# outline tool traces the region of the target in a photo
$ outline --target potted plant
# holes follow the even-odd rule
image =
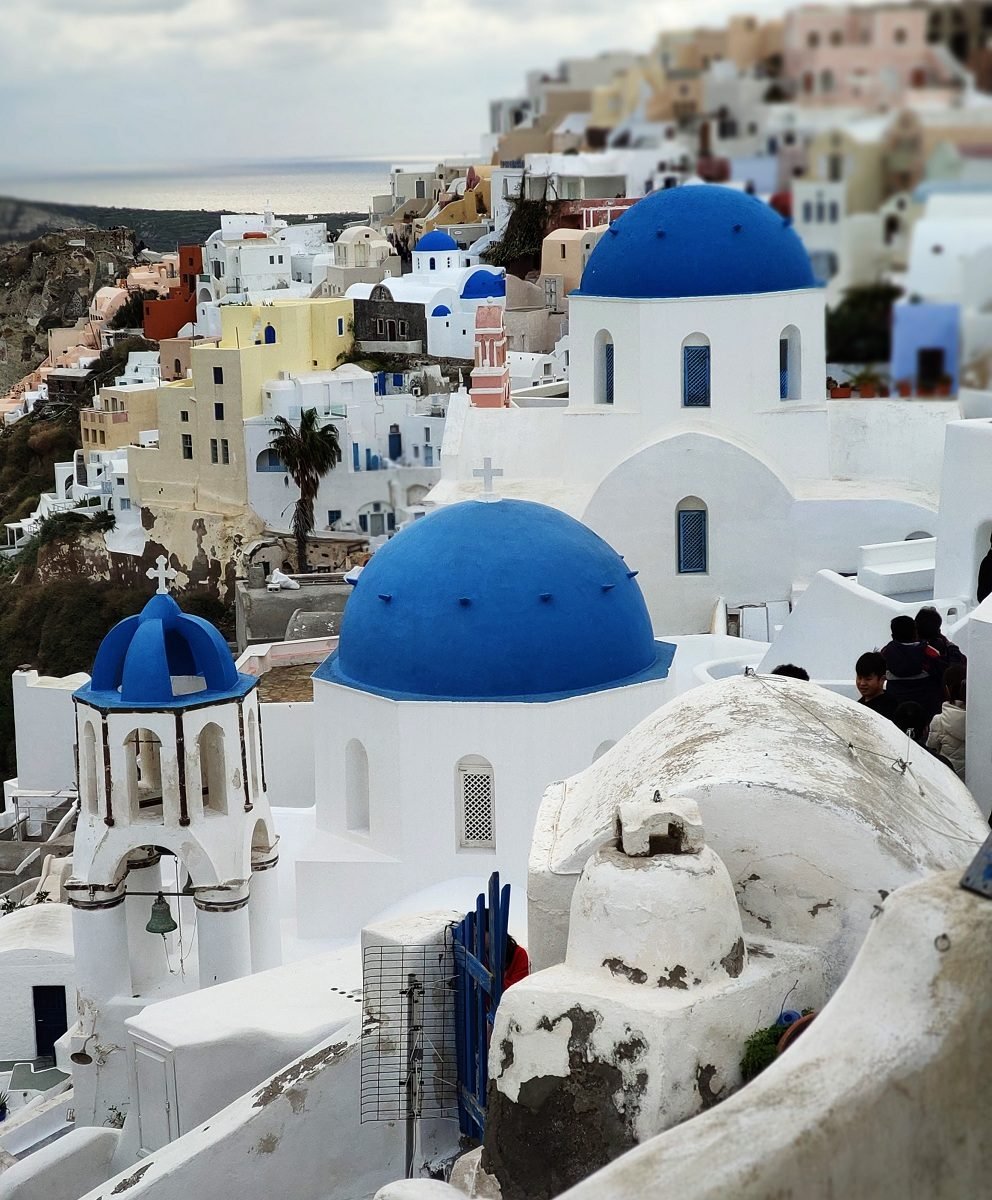
[[[912,381],[909,379],[899,379],[896,385],[898,396],[905,398],[909,398],[912,394]]]
[[[942,397],[950,397],[953,385],[953,378],[948,374],[944,373],[940,377],[937,383],[936,390],[936,395]]]
[[[852,388],[850,384],[839,384],[835,383],[830,388],[830,397],[834,399],[845,398],[850,398],[852,393]]]
[[[849,382],[858,392],[861,398],[874,398],[880,394],[880,390],[883,385],[883,378],[882,374],[870,366],[866,366],[850,378]]]

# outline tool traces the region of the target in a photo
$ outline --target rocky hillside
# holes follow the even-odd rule
[[[96,290],[125,274],[134,257],[134,236],[128,229],[111,230],[81,229],[47,234],[26,244],[0,246],[0,395],[40,364],[47,353],[47,331],[53,327],[73,325],[85,313]]]

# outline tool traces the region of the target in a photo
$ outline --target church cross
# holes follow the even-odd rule
[[[159,555],[156,560],[157,566],[146,570],[146,577],[158,580],[157,594],[168,594],[168,584],[177,577],[178,572],[168,566],[168,559],[163,555]]]
[[[493,467],[491,457],[483,457],[483,468],[473,469],[473,476],[483,479],[483,491],[480,499],[487,501],[491,501],[499,499],[492,487],[494,477],[502,477],[504,473],[503,469]]]

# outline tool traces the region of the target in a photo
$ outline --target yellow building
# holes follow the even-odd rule
[[[491,214],[491,176],[493,167],[488,164],[472,166],[476,181],[474,187],[466,187],[464,194],[444,204],[436,216],[422,222],[414,222],[418,237],[436,228],[443,228],[447,226],[476,224],[483,218]]]
[[[87,408],[80,411],[81,440],[84,450],[115,450],[138,442],[140,433],[156,429],[158,386],[151,384],[123,388],[105,387],[100,390],[101,408]]]
[[[263,414],[263,384],[283,373],[334,369],[352,344],[352,302],[342,298],[275,301],[262,305],[233,305],[221,307],[222,333],[218,344],[191,349],[191,377],[164,385],[157,390],[158,447],[129,449],[129,472],[135,499],[145,505],[226,515],[242,513],[248,504],[243,421]]]

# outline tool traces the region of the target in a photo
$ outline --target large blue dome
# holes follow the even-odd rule
[[[227,644],[216,628],[204,619],[183,612],[169,595],[156,593],[138,614],[118,622],[103,639],[95,658],[90,683],[77,690],[75,697],[99,709],[134,708],[173,709],[233,698],[248,693],[258,680],[238,672]]]
[[[809,256],[790,223],[763,201],[733,188],[716,185],[689,185],[654,192],[629,208],[602,236],[585,266],[577,295],[642,299],[740,295],[803,289],[817,286]]]
[[[607,543],[581,523],[555,509],[527,501],[505,499],[493,502],[469,501],[441,509],[411,524],[376,552],[360,576],[345,609],[338,651],[319,667],[315,677],[400,699],[505,700],[547,699],[600,690],[618,683],[665,676],[675,650],[672,646],[654,641],[649,615],[634,573]]]
[[[416,252],[458,250],[457,244],[450,235],[440,230],[435,229],[422,236],[413,247]]]

